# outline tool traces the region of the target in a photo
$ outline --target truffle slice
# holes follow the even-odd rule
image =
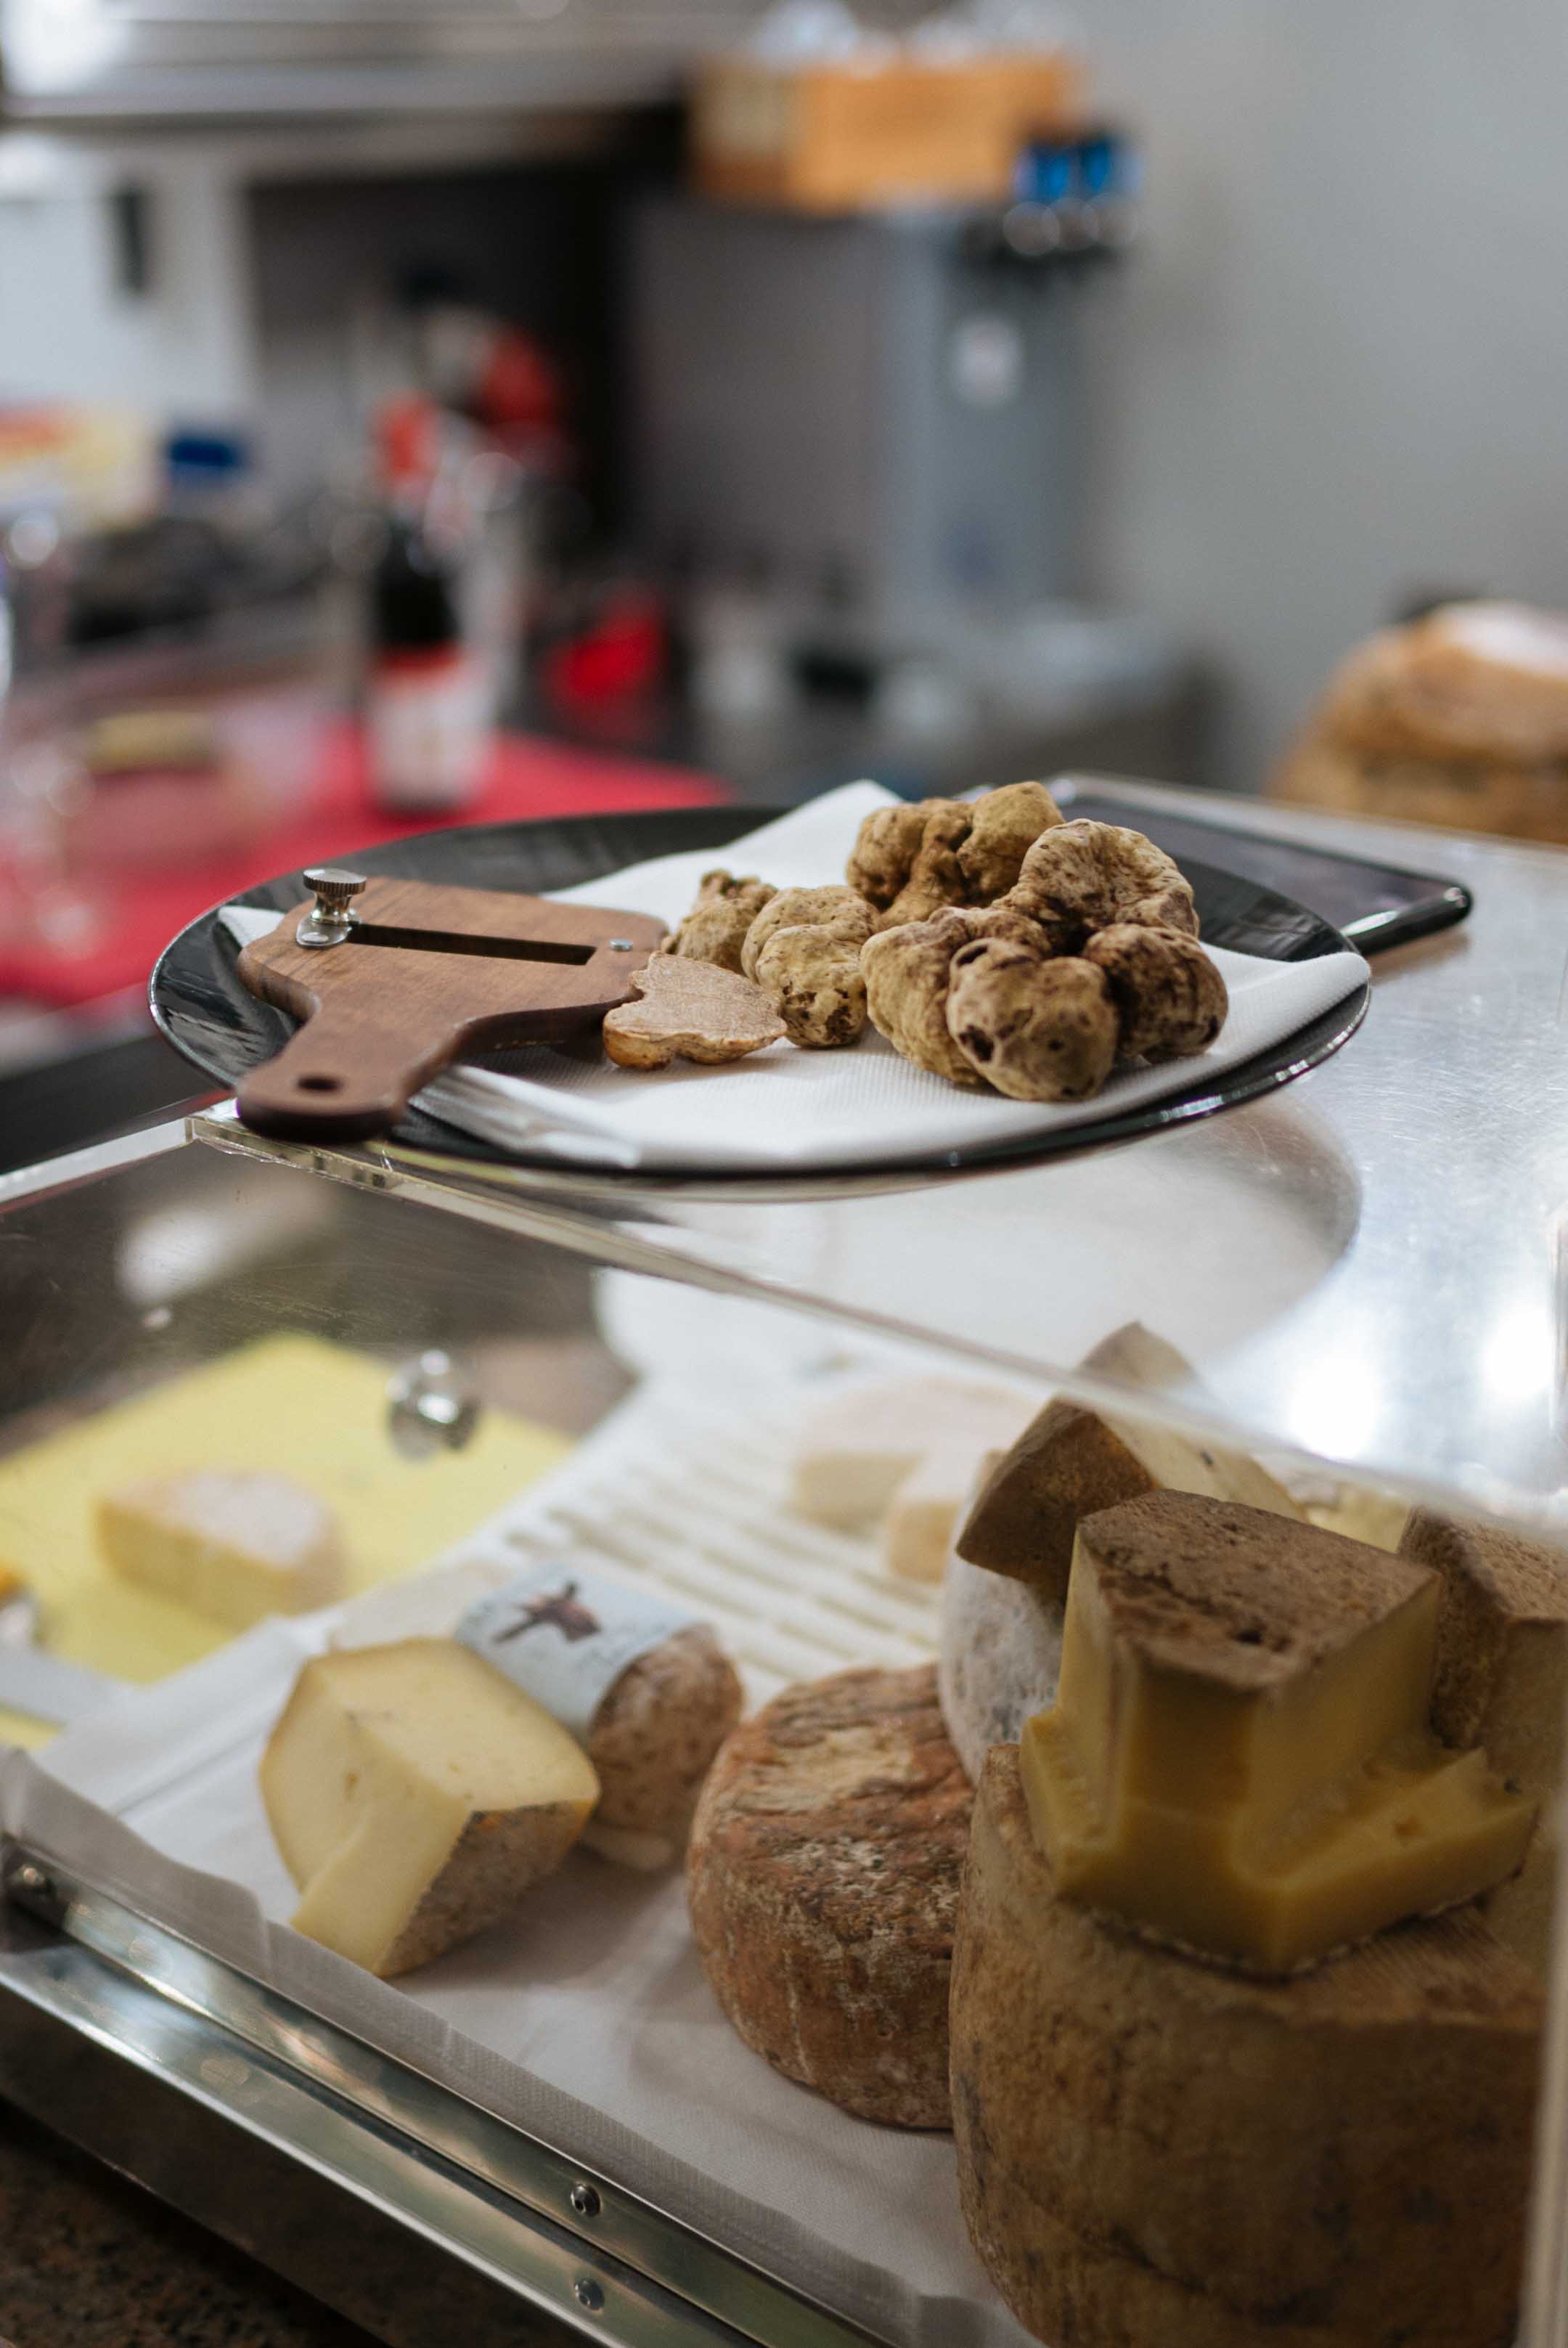
[[[702,1065],[734,1061],[783,1038],[785,1025],[759,987],[738,973],[710,963],[672,957],[654,958],[631,981],[641,998],[608,1014],[603,1024],[603,1042],[610,1058],[624,1067],[642,1069],[663,1067],[678,1056]]]

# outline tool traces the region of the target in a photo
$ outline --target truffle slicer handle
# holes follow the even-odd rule
[[[280,1052],[244,1078],[237,1094],[241,1117],[252,1129],[288,1139],[353,1142],[389,1130],[398,1121],[421,1086],[458,1057],[464,1037],[449,1020],[423,1038],[407,1025],[379,1025],[360,1004],[344,1004],[336,1014],[330,1000],[302,1024]]]

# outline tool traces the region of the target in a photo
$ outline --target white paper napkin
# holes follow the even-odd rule
[[[569,1060],[542,1047],[506,1056],[506,1072],[466,1065],[442,1075],[417,1097],[421,1110],[505,1151],[527,1150],[576,1164],[722,1172],[799,1171],[924,1159],[933,1154],[1033,1139],[1133,1109],[1221,1076],[1296,1032],[1355,991],[1368,975],[1364,958],[1351,951],[1286,964],[1211,948],[1231,995],[1225,1031],[1204,1056],[1115,1073],[1095,1100],[1070,1105],[1029,1104],[964,1091],[904,1060],[873,1030],[850,1050],[804,1052],[785,1042],[724,1067],[699,1067],[680,1060],[665,1070],[641,1072]],[[708,849],[655,859],[560,894],[565,899],[652,914],[673,926],[694,899],[702,874],[719,862],[784,887],[819,884],[840,876],[863,817],[895,796],[867,781],[827,794],[718,850]],[[275,925],[276,915],[230,906],[221,918],[230,935],[241,945]]]

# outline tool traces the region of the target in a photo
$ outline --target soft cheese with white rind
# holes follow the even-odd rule
[[[564,1859],[589,1817],[600,1788],[583,1750],[550,1715],[467,1650],[450,1641],[414,1639],[388,1646],[324,1653],[305,1663],[264,1753],[260,1774],[263,1802],[278,1849],[302,1894],[294,1929],[384,1977],[409,1971],[498,1920]]]
[[[1025,1720],[1055,1700],[1061,1667],[1063,1609],[1028,1585],[976,1567],[955,1556],[949,1559],[942,1591],[938,1686],[946,1727],[971,1783],[978,1782],[988,1751],[995,1745],[1016,1742]]]
[[[1501,2348],[1514,2334],[1529,2198],[1543,2003],[1540,1986],[1470,1908],[1395,1930],[1297,1980],[1262,1982],[1152,1945],[1061,1899],[1030,1829],[1015,1748],[991,1754],[978,1793],[955,1947],[951,2027],[954,2121],[962,2208],[978,2253],[1009,2307],[1042,2341],[1084,2348]]]
[[[249,1628],[270,1614],[310,1612],[340,1597],[347,1574],[343,1547],[333,1513],[312,1493],[283,1476],[264,1472],[209,1468],[138,1483],[101,1496],[96,1511],[98,1542],[108,1563],[118,1574],[237,1629]]]

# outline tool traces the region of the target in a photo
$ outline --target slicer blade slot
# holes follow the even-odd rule
[[[379,924],[360,920],[343,942],[354,946],[394,947],[405,950],[577,965],[590,962],[597,947],[563,942],[508,938]]]

